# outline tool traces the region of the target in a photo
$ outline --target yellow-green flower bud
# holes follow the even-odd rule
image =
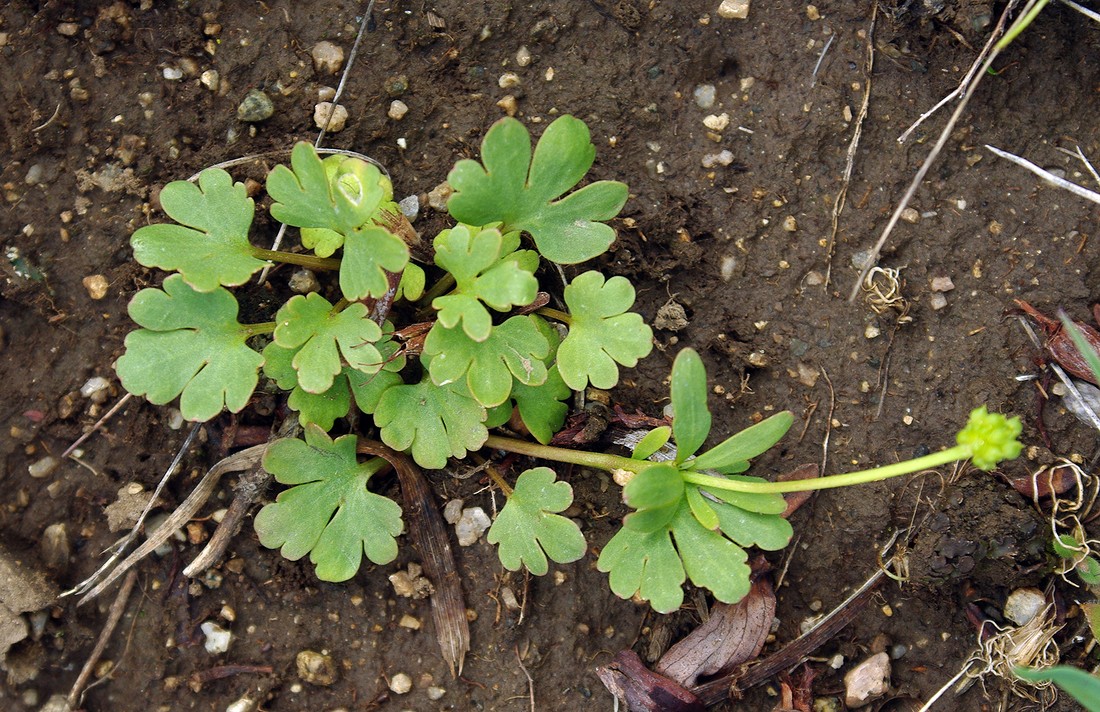
[[[1022,449],[1022,444],[1017,439],[1023,429],[1019,416],[1009,418],[997,413],[989,413],[984,405],[972,410],[967,424],[957,435],[957,444],[971,448],[971,461],[978,468],[985,471],[992,470],[999,462],[1017,457]]]

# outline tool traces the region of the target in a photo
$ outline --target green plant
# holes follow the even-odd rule
[[[243,186],[219,169],[202,171],[197,184],[171,182],[161,192],[161,205],[174,223],[144,226],[131,237],[137,261],[176,272],[159,288],[143,289],[132,300],[129,313],[140,328],[128,335],[116,368],[125,389],[162,405],[178,397],[184,418],[200,421],[245,408],[263,373],[286,397],[305,429],[305,439],[276,440],[267,450],[263,466],[288,488],[260,511],[254,523],[262,543],[295,560],[309,555],[320,578],[337,582],[354,576],[364,555],[377,564],[394,560],[403,527],[399,505],[367,488],[385,460],[356,458],[358,433],[373,434],[428,469],[485,448],[614,471],[632,511],[598,557],[616,595],[646,599],[660,612],[679,607],[686,578],[731,603],[749,591],[748,547],[781,550],[792,536],[781,493],[874,481],[970,457],[982,469],[1019,453],[1019,423],[976,410],[954,449],[877,470],[797,482],[773,483],[746,474],[750,460],[778,443],[794,419],[783,411],[700,453],[712,429],[702,359],[691,349],[677,355],[671,376],[672,425],[650,431],[629,457],[548,446],[565,419],[571,391],[615,386],[621,367],[632,367],[652,349],[652,331],[632,309],[636,291],[626,278],[583,270],[563,288],[564,310],[540,307],[538,272],[542,259],[570,266],[606,252],[615,236],[608,224],[628,198],[625,184],[601,180],[575,190],[596,155],[585,123],[567,115],[550,123],[532,153],[530,137],[520,122],[506,118],[490,128],[482,143],[482,162],[460,160],[447,177],[454,191],[447,208],[458,223],[435,237],[433,265],[418,266],[401,236],[412,230],[394,204],[391,184],[373,164],[340,155],[322,159],[308,143],[294,146],[289,166],[277,166],[266,179],[272,217],[299,229],[305,253],[264,251],[248,241],[255,209]],[[509,499],[487,534],[505,568],[545,573],[551,560],[564,564],[581,558],[588,547],[578,525],[560,514],[573,502],[572,488],[544,466],[498,483]],[[240,324],[236,299],[226,287],[238,286],[271,261],[338,273],[329,292],[291,295],[268,322]],[[489,433],[517,416],[538,443]],[[664,463],[647,459],[674,437],[676,458]],[[363,414],[352,432],[329,434],[351,412]],[[536,250],[522,248],[521,232],[531,236]]]
[[[1036,683],[1051,682],[1069,694],[1089,712],[1100,712],[1100,678],[1081,669],[1069,666],[1060,665],[1044,669],[1015,668],[1015,673],[1018,677],[1028,682]]]

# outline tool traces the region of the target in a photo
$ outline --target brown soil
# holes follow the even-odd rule
[[[1096,207],[1046,185],[982,149],[991,143],[1088,182],[1078,162],[1054,149],[1076,147],[1100,161],[1096,93],[1100,88],[1100,30],[1066,7],[1051,5],[986,78],[915,200],[920,223],[899,225],[879,264],[900,269],[911,321],[895,329],[897,313],[876,314],[863,297],[848,303],[855,254],[871,246],[946,117],[936,117],[902,147],[895,137],[959,82],[985,36],[979,21],[988,3],[953,3],[941,14],[881,13],[873,37],[876,50],[869,108],[832,260],[826,242],[853,128],[868,78],[864,70],[869,3],[823,2],[814,21],[803,3],[756,1],[747,20],[721,19],[717,1],[524,2],[381,2],[346,86],[349,126],[326,143],[368,153],[389,167],[399,196],[424,193],[442,181],[454,160],[472,155],[510,90],[533,132],[559,112],[586,120],[599,150],[595,176],[627,181],[633,195],[617,225],[620,240],[600,268],[634,278],[646,319],[672,298],[686,308],[688,327],[656,333],[659,350],[626,378],[615,399],[659,415],[666,376],[677,347],[691,345],[703,353],[715,388],[716,438],[745,426],[754,415],[788,407],[800,418],[789,438],[757,465],[765,475],[820,460],[827,433],[829,472],[901,459],[949,444],[969,410],[979,404],[1023,415],[1028,455],[1004,469],[1018,475],[1060,456],[1095,454],[1095,434],[1055,404],[1044,409],[1050,448],[1036,429],[1036,389],[1014,376],[1034,371],[1034,350],[1007,311],[1015,297],[1082,318],[1100,297]],[[156,216],[147,202],[160,186],[223,160],[312,140],[317,87],[337,82],[314,71],[308,50],[323,39],[350,49],[365,2],[32,2],[17,0],[0,9],[2,180],[0,283],[0,536],[32,568],[45,568],[39,543],[47,526],[64,522],[73,556],[48,575],[62,589],[89,576],[117,535],[108,531],[104,509],[130,481],[152,487],[183,441],[163,408],[134,402],[84,447],[83,465],[68,461],[43,480],[29,477],[28,465],[70,443],[105,410],[77,393],[91,375],[109,377],[129,326],[125,304],[134,291],[162,277],[131,262],[128,235]],[[537,709],[609,709],[612,701],[592,671],[624,646],[646,650],[655,616],[610,594],[592,556],[538,580],[504,572],[487,543],[457,550],[467,604],[477,615],[463,677],[452,680],[433,640],[427,603],[395,598],[386,576],[417,557],[409,546],[392,566],[364,569],[347,585],[320,584],[306,561],[292,563],[261,547],[247,525],[215,576],[182,590],[173,584],[199,547],[184,543],[140,566],[139,589],[104,656],[115,668],[84,700],[86,710],[220,710],[249,694],[267,710],[528,710],[528,670]],[[1016,585],[1055,583],[1069,604],[1085,594],[1056,582],[1044,564],[1041,520],[1003,480],[972,472],[948,487],[937,477],[822,493],[795,516],[796,542],[772,561],[788,572],[779,591],[777,644],[796,637],[800,620],[839,601],[876,569],[876,549],[911,518],[918,490],[938,514],[912,548],[913,581],[894,585],[818,655],[861,659],[879,633],[908,649],[892,669],[898,695],[925,699],[957,671],[976,643],[963,606],[972,600],[995,612]],[[37,709],[51,694],[68,692],[106,617],[113,592],[89,606],[57,603],[40,634],[13,649],[0,708]],[[596,548],[607,542],[624,510],[605,478],[573,472],[584,530]],[[186,497],[198,474],[220,457],[225,418],[212,425],[165,496],[167,510]],[[206,654],[196,626],[225,607],[235,609],[234,642],[224,657]],[[328,687],[300,682],[293,660],[303,648],[329,652],[338,664],[338,680]],[[441,496],[491,507],[482,482],[429,473]],[[253,87],[275,96],[275,117],[251,127],[237,120],[236,106]],[[273,673],[233,675],[192,690],[188,676],[222,664],[271,665]],[[997,683],[943,703],[940,709],[985,710],[1002,697]],[[404,120],[387,119],[389,79],[408,76]],[[837,695],[843,675],[817,663],[816,696]],[[387,678],[402,671],[414,679],[411,694],[385,697]],[[728,709],[769,710],[776,702],[760,689]],[[933,310],[930,281],[951,277],[946,309]],[[716,141],[708,136],[703,117],[725,112],[731,123]],[[714,84],[718,103],[704,111],[691,96],[699,84]],[[499,604],[504,585],[526,599],[523,615]],[[104,275],[108,295],[95,302],[81,280]],[[416,227],[433,236],[446,219],[428,209]],[[734,163],[705,170],[702,157],[729,149]],[[669,620],[678,637],[698,620],[687,609]],[[217,69],[225,90],[210,92],[197,76]],[[517,71],[522,84],[505,92],[497,85],[503,71]],[[229,476],[205,516],[232,497]],[[425,622],[420,632],[397,626],[405,613]],[[814,67],[830,34],[837,35],[813,81]],[[1083,648],[1065,643],[1064,659],[1079,663]],[[515,54],[525,44],[534,60],[517,68]],[[164,68],[185,70],[179,82],[164,79]],[[438,702],[426,696],[432,685],[447,689]]]

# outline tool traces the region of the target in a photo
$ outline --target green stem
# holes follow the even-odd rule
[[[994,47],[998,52],[1009,46],[1023,30],[1027,28],[1049,2],[1049,0],[1038,0],[1024,16],[1019,18],[1011,25],[1002,38]]]
[[[303,266],[314,270],[335,271],[340,268],[340,260],[332,258],[322,258],[311,255],[269,250],[252,246],[250,250],[251,254],[258,259]]]
[[[266,322],[262,323],[250,324],[241,325],[246,333],[248,338],[262,334],[268,334],[273,332],[277,326],[277,322]]]
[[[536,311],[536,314],[558,321],[567,325],[571,325],[571,317],[568,313],[548,307],[542,307]]]
[[[969,459],[973,453],[971,445],[958,445],[949,449],[918,458],[872,469],[817,478],[776,482],[742,482],[688,471],[682,472],[684,481],[714,489],[753,493],[783,493],[809,491],[835,488],[869,483],[935,468],[952,462]]]
[[[445,294],[455,286],[456,282],[454,276],[448,272],[443,275],[431,288],[422,295],[417,304],[425,307],[431,304],[434,299]]]
[[[974,451],[970,445],[958,445],[952,448],[918,458],[872,469],[817,478],[775,482],[750,482],[727,479],[686,470],[680,471],[684,481],[714,489],[748,493],[784,493],[819,490],[870,483],[941,466],[945,464],[970,458]],[[625,470],[637,473],[662,463],[638,460],[616,455],[573,450],[523,441],[491,434],[485,443],[489,447],[543,459],[607,470]]]
[[[573,450],[524,441],[501,436],[490,435],[484,444],[488,447],[538,458],[610,471],[617,470],[626,470],[637,473],[660,463],[629,458],[610,454]]]

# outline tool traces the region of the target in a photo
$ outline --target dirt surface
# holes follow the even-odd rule
[[[1015,297],[1083,319],[1100,296],[1097,208],[1051,187],[983,150],[990,143],[1089,183],[1068,147],[1100,161],[1100,29],[1065,7],[1052,5],[1010,49],[985,81],[915,199],[916,223],[902,222],[879,263],[899,270],[908,311],[874,311],[864,295],[848,303],[859,253],[872,245],[946,117],[938,116],[900,146],[896,136],[958,84],[988,32],[988,3],[899,3],[883,9],[871,34],[869,2],[754,3],[746,20],[719,18],[717,1],[380,2],[347,82],[348,127],[325,144],[368,153],[389,167],[398,196],[425,193],[443,181],[453,160],[473,155],[508,93],[533,133],[560,112],[586,120],[599,151],[594,177],[625,180],[633,194],[616,226],[620,240],[599,268],[634,279],[647,321],[671,300],[685,307],[687,326],[657,330],[657,350],[614,393],[616,401],[659,416],[671,359],[686,344],[702,352],[715,388],[716,439],[750,424],[753,415],[788,408],[798,417],[790,436],[756,466],[767,476],[827,456],[830,473],[895,461],[948,445],[970,409],[980,404],[1024,416],[1027,455],[1004,469],[1017,476],[1064,455],[1094,460],[1096,435],[1054,403],[1044,409],[1049,444],[1039,435],[1035,386],[1014,376],[1035,371],[1035,351],[1008,310]],[[223,160],[312,140],[318,89],[339,79],[314,70],[309,49],[326,39],[350,51],[365,3],[174,1],[16,2],[0,8],[2,179],[0,214],[0,536],[11,554],[64,590],[93,572],[114,540],[104,510],[130,482],[152,488],[187,434],[169,427],[169,410],[133,401],[84,446],[82,457],[34,479],[27,466],[64,449],[121,396],[112,368],[129,325],[125,305],[135,291],[164,277],[131,263],[128,235],[160,214],[150,202],[162,185]],[[461,679],[452,679],[433,639],[428,603],[396,597],[386,577],[418,559],[410,546],[392,566],[363,569],[349,584],[321,584],[306,561],[292,563],[261,547],[247,524],[215,572],[189,585],[178,573],[201,546],[183,541],[141,564],[137,590],[104,656],[114,667],[83,699],[88,710],[221,710],[247,696],[267,710],[610,709],[612,701],[593,671],[625,646],[646,651],[655,627],[682,635],[698,622],[697,610],[686,610],[657,625],[647,609],[612,596],[592,554],[541,579],[506,573],[488,544],[456,549],[472,623],[472,648]],[[817,662],[814,696],[838,696],[847,667],[884,641],[897,653],[891,682],[898,698],[926,699],[957,671],[976,644],[965,603],[996,612],[1017,585],[1051,585],[1043,519],[1001,479],[971,472],[950,486],[937,476],[822,493],[796,515],[794,546],[770,559],[787,573],[778,592],[776,646],[797,636],[801,620],[837,604],[876,569],[876,550],[913,518],[918,495],[935,514],[912,546],[912,581],[885,586],[879,598],[817,656],[846,656],[839,672]],[[54,693],[67,693],[106,619],[112,591],[89,606],[58,602],[9,655],[0,708],[36,710]],[[594,473],[572,472],[583,530],[598,550],[625,512],[613,483]],[[164,495],[163,512],[179,504],[208,466],[223,456],[228,415],[208,426]],[[834,248],[830,250],[831,216],[867,82],[871,99]],[[489,509],[499,503],[480,480],[428,473],[442,499],[459,497]],[[307,648],[333,657],[336,681],[323,685],[300,681],[294,657]],[[237,106],[252,88],[274,97],[275,116],[253,125],[237,120]],[[995,709],[1003,692],[996,682],[942,703],[940,709]],[[198,624],[216,619],[235,633],[228,654],[206,653]],[[213,531],[210,515],[233,496],[228,476],[192,531],[196,541]],[[221,665],[271,666],[194,685],[191,676]],[[763,687],[728,709],[770,710],[776,702]],[[79,393],[93,375],[110,379],[103,403]],[[426,207],[415,226],[431,237],[447,217]],[[412,677],[412,692],[388,696],[387,681],[400,672]],[[932,279],[951,278],[944,308],[934,309]],[[692,94],[699,84],[715,87],[715,106],[701,109]],[[59,524],[68,553],[43,544],[47,527]],[[728,115],[729,127],[713,132],[702,123],[707,115]],[[399,122],[386,115],[397,94],[410,110]],[[726,149],[732,161],[704,169],[703,158]],[[1063,659],[1079,663],[1083,648],[1065,643]],[[1067,605],[1087,594],[1058,583]],[[868,40],[876,47],[872,76],[864,71]],[[505,606],[506,587],[524,604],[520,611]],[[503,72],[516,72],[519,86],[500,88]],[[406,614],[423,622],[419,631],[398,625]],[[106,295],[94,300],[96,274],[107,282]],[[531,53],[528,67],[516,63],[521,46]],[[214,91],[200,77],[218,72]]]

